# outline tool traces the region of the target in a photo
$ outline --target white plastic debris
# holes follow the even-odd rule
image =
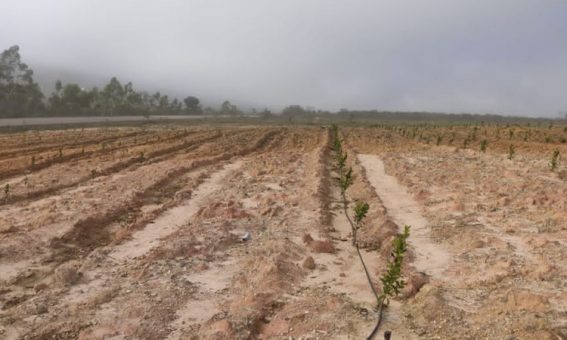
[[[251,240],[251,234],[249,232],[245,232],[241,239],[243,240],[241,241],[247,241]]]

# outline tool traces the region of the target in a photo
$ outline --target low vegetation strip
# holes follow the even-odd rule
[[[367,338],[372,339],[376,336],[382,321],[383,308],[389,303],[389,299],[398,295],[405,286],[405,282],[402,276],[402,266],[405,254],[407,250],[407,240],[409,236],[409,226],[405,225],[403,233],[399,235],[393,240],[392,259],[389,259],[386,271],[382,275],[380,279],[382,283],[382,291],[379,292],[375,289],[371,275],[361,253],[357,238],[357,233],[363,226],[363,221],[368,213],[369,207],[368,203],[360,201],[356,202],[353,211],[353,219],[349,213],[349,204],[346,193],[348,188],[352,186],[354,180],[352,167],[346,168],[346,162],[348,155],[343,149],[338,126],[332,126],[333,148],[336,160],[336,164],[339,174],[339,185],[341,193],[343,209],[345,215],[352,229],[352,243],[355,248],[365,273],[370,288],[376,299],[378,313],[376,325]],[[386,333],[391,335],[391,331]]]

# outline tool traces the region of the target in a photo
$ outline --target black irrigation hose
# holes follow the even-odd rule
[[[380,297],[376,291],[366,265],[361,254],[358,244],[354,238],[354,245],[356,249],[359,258],[364,270],[368,283],[377,301],[378,307],[378,318],[375,326],[370,334],[367,338],[367,340],[373,339],[377,332],[379,328],[382,321],[383,310],[384,304],[383,298]],[[348,213],[346,194],[344,191],[341,191],[343,202],[343,207],[344,213],[352,229],[353,237],[355,237],[355,226],[353,221]]]
[[[373,339],[375,335],[376,335],[378,331],[382,321],[383,311],[384,306],[383,302],[380,302],[378,309],[378,319],[375,326],[370,334],[366,339],[369,340]]]

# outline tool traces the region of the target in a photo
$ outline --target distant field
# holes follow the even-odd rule
[[[94,117],[96,116],[88,117],[48,117],[26,118],[4,118],[0,119],[0,127],[16,126],[54,125],[65,124],[76,124],[114,122],[133,122],[137,121],[170,120],[195,119],[206,118],[206,116],[198,115],[200,116],[178,115],[163,115],[161,116],[148,116],[148,118],[141,116],[114,116]]]
[[[328,126],[270,126],[200,124],[186,127],[173,124],[140,126],[27,131],[0,135],[0,339],[132,338],[143,339],[357,339],[366,337],[376,321],[372,295],[350,239],[351,229],[338,203],[340,196]],[[371,207],[358,239],[376,289],[381,289],[380,277],[390,257],[393,239],[406,223],[412,226],[404,272],[408,284],[399,298],[389,304],[382,329],[393,330],[393,339],[556,339],[567,336],[567,130],[562,126],[493,125],[425,126],[376,124],[371,127],[340,127],[340,131],[355,177],[347,199],[367,201]],[[91,117],[25,119],[31,125],[95,122]],[[559,151],[556,168],[549,168],[554,151]],[[194,117],[166,116],[169,120]],[[113,117],[117,119],[140,119],[144,117]],[[97,117],[96,123],[109,118]]]

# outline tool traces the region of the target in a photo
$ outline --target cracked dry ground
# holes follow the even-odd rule
[[[0,338],[12,339],[358,339],[366,337],[376,321],[373,297],[351,242],[350,227],[341,210],[328,129],[313,127],[202,126],[187,127],[157,126],[146,128],[94,129],[33,132],[0,136],[7,148],[0,150],[0,186],[10,185],[10,193],[0,207]],[[400,298],[390,302],[382,328],[393,330],[393,339],[560,339],[565,322],[565,183],[544,171],[536,158],[530,159],[534,181],[523,181],[521,163],[499,161],[499,153],[480,155],[411,143],[379,129],[357,129],[348,133],[349,164],[357,175],[348,200],[364,199],[372,208],[358,238],[376,287],[390,253],[392,240],[406,222],[414,225],[405,272],[408,284]],[[534,202],[527,210],[520,210],[531,189]],[[511,173],[509,180],[498,175],[504,170]]]

